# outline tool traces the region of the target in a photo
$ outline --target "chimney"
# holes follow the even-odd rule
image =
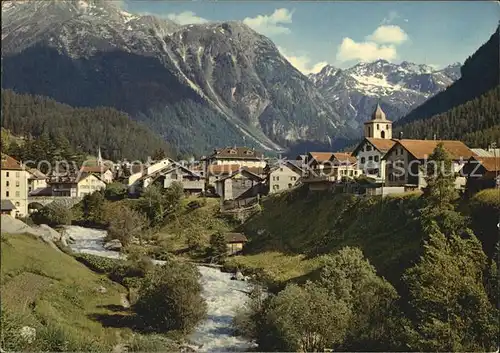
[[[403,138],[403,132],[401,132],[403,131],[399,132],[399,139],[402,140]]]

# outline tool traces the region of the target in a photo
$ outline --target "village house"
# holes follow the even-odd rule
[[[357,166],[357,160],[351,153],[345,152],[311,152],[307,154],[305,161],[306,175],[301,181],[308,185],[309,190],[315,190],[319,191],[331,189],[337,184],[341,182],[355,179],[362,173]]]
[[[25,169],[20,162],[9,156],[2,153],[1,158],[1,180],[2,186],[0,187],[2,200],[8,200],[15,206],[15,211],[10,211],[14,216],[21,217],[28,215],[28,180],[29,174]],[[9,203],[5,202],[6,206]]]
[[[343,180],[356,178],[363,172],[357,168],[357,159],[350,153],[334,152],[329,160],[330,164],[327,168],[329,170],[323,170],[324,174],[328,175],[330,180],[333,181],[339,182]]]
[[[500,157],[490,156],[484,157],[472,156],[465,165],[463,169],[463,174],[467,177],[466,188],[469,194],[472,194],[486,188],[493,188],[497,185],[500,185]]]
[[[47,187],[47,176],[43,173],[37,169],[32,168],[34,169],[28,169],[28,194],[29,194],[33,191],[43,189]]]
[[[447,140],[417,140],[401,139],[396,141],[392,148],[388,151],[384,157],[386,164],[386,178],[385,185],[391,187],[403,187],[407,190],[414,189],[423,189],[426,185],[425,178],[425,174],[421,167],[422,167],[439,143],[443,143],[444,148],[449,154],[452,160],[453,173],[459,173],[462,169],[468,159],[473,156],[473,152],[461,141]],[[455,184],[457,189],[461,189],[465,187],[466,180],[464,176],[457,176]]]
[[[301,164],[296,161],[286,160],[280,162],[273,166],[269,165],[265,168],[265,173],[267,176],[267,184],[269,188],[269,193],[271,194],[290,189],[296,186],[301,178],[304,174],[303,169],[299,165]]]
[[[93,174],[97,176],[103,181],[106,183],[112,183],[113,181],[114,176],[112,170],[109,166],[105,165],[98,165],[96,166],[82,166],[80,170],[81,173],[89,173]]]
[[[227,147],[225,148],[217,149],[210,155],[202,159],[205,179],[207,188],[211,185],[213,186],[217,180],[224,178],[243,167],[257,175],[264,176],[264,169],[267,163],[262,153],[252,148],[246,147]]]
[[[84,197],[84,196],[106,188],[106,183],[97,176],[91,173],[79,173],[79,175],[59,176],[49,179],[48,183],[51,190],[51,195],[58,197]]]
[[[226,233],[225,236],[225,241],[227,245],[227,249],[228,255],[235,255],[239,253],[243,250],[244,245],[246,244],[248,240],[245,235],[244,235],[240,233]]]
[[[228,200],[236,200],[249,198],[258,196],[265,192],[265,184],[264,186],[265,179],[249,171],[247,168],[243,167],[234,172],[233,173],[219,179],[215,183],[215,192],[220,197],[222,202]]]
[[[380,184],[385,182],[385,161],[383,158],[387,152],[396,143],[392,139],[392,122],[386,118],[385,114],[378,104],[372,115],[372,119],[364,123],[364,139],[354,150],[352,154],[357,158],[358,168],[363,171],[364,175],[375,180],[375,182]]]
[[[183,189],[186,193],[195,194],[203,193],[204,191],[205,184],[204,180],[201,175],[177,163],[173,163],[164,171],[158,172],[161,174],[158,179],[162,180],[163,186],[165,188],[171,187],[172,183],[177,182],[182,185]]]
[[[129,192],[133,194],[138,192],[141,188],[147,188],[154,179],[160,175],[162,171],[166,171],[175,161],[169,158],[166,158],[159,161],[155,162],[151,164],[148,163],[144,165],[130,165],[130,169],[133,173],[129,176],[128,181]]]

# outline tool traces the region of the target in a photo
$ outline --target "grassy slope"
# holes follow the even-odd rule
[[[242,227],[250,240],[245,251],[246,255],[233,258],[228,261],[230,267],[238,266],[254,269],[263,269],[279,282],[306,275],[321,265],[321,259],[317,256],[348,246],[360,247],[372,264],[376,267],[380,274],[391,280],[397,281],[403,271],[419,253],[421,241],[417,216],[413,211],[419,202],[418,195],[395,196],[384,199],[376,198],[357,198],[351,195],[326,193],[308,194],[306,190],[301,189],[266,198],[263,203],[263,212],[251,218]]]
[[[78,343],[100,342],[99,346],[108,347],[118,342],[117,330],[104,328],[100,323],[91,319],[92,314],[111,314],[112,310],[107,308],[121,305],[121,294],[126,292],[124,288],[104,277],[95,274],[70,256],[56,251],[43,242],[28,235],[2,235],[1,262],[1,271],[2,291],[1,296],[2,306],[24,316],[26,324],[36,327],[49,324],[55,325],[63,330]],[[95,290],[102,285],[107,289],[107,293],[100,293]]]

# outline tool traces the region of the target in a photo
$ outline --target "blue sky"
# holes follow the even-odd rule
[[[241,20],[260,33],[270,37],[291,63],[304,73],[316,72],[327,63],[337,67],[348,67],[358,62],[385,59],[392,62],[407,61],[435,66],[440,68],[455,62],[462,62],[490,37],[500,20],[500,5],[492,1],[414,1],[394,1],[374,2],[364,1],[334,2],[248,1],[165,1],[123,0],[125,10],[134,13],[148,13],[171,19],[183,24],[211,21]]]

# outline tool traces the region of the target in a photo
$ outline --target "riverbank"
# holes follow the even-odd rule
[[[249,283],[231,280],[231,274],[221,272],[218,268],[198,266],[201,277],[201,282],[203,289],[202,295],[207,304],[207,318],[199,324],[187,339],[198,352],[246,351],[254,347],[253,343],[234,335],[232,328],[232,319],[235,314],[235,309],[240,308],[244,305],[248,298],[246,294],[249,290]],[[125,258],[115,251],[105,250],[103,246],[106,234],[103,230],[90,229],[74,226],[66,226],[65,235],[75,240],[70,246],[75,253],[85,253],[114,259]],[[156,264],[161,265],[165,262],[156,260]]]

